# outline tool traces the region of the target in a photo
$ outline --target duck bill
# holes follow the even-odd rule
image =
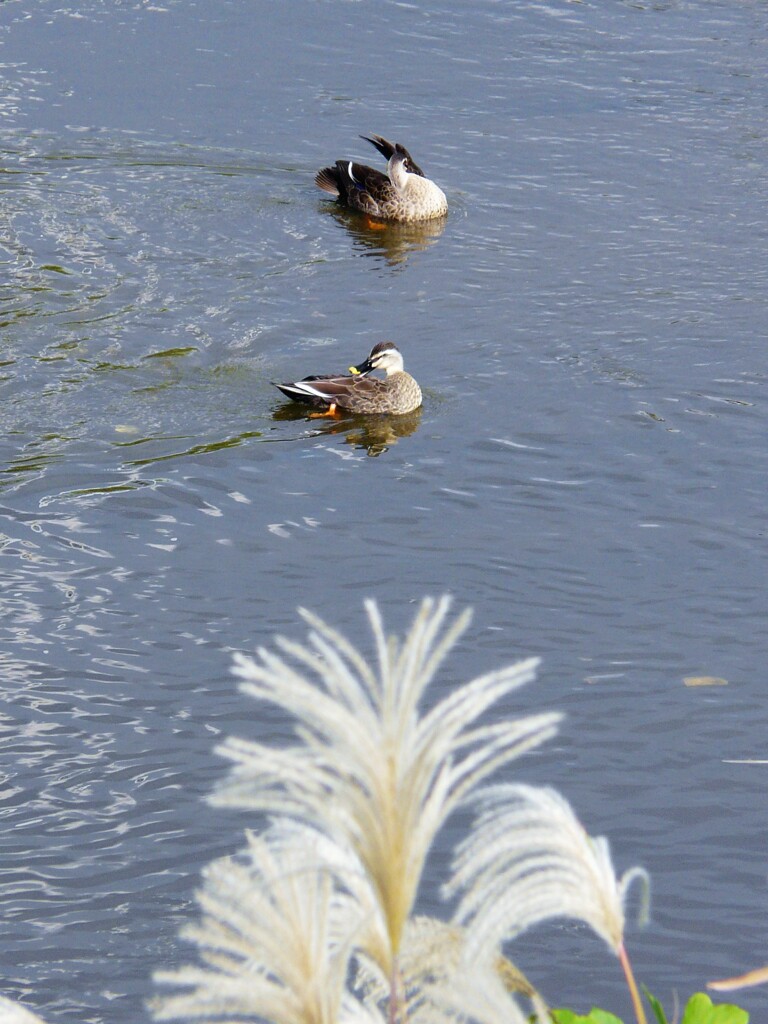
[[[349,372],[353,375],[359,375],[363,376],[369,373],[373,370],[370,360],[370,358],[366,358],[362,363],[355,365],[349,367]]]

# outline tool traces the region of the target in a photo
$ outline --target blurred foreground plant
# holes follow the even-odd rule
[[[214,799],[217,804],[271,814],[273,825],[238,858],[213,864],[198,897],[205,915],[201,923],[182,932],[199,947],[203,965],[158,974],[158,980],[186,991],[155,1000],[157,1020],[185,1018],[238,1024],[252,1018],[283,1024],[336,1024],[342,1022],[525,1024],[514,994],[528,996],[540,1021],[549,1015],[539,994],[503,955],[503,944],[544,919],[567,916],[583,920],[607,942],[624,966],[639,1024],[646,1021],[623,946],[624,900],[631,881],[648,878],[639,867],[616,879],[606,840],[589,838],[564,799],[552,790],[525,786],[480,787],[493,772],[554,735],[560,716],[551,712],[485,724],[482,716],[533,677],[536,661],[530,660],[478,677],[424,709],[424,692],[470,620],[468,611],[448,622],[449,599],[424,600],[404,640],[386,636],[376,604],[365,602],[378,657],[372,668],[350,641],[313,614],[300,612],[311,628],[305,645],[278,636],[276,653],[261,647],[255,659],[237,657],[235,668],[245,693],[281,707],[296,719],[296,744],[282,748],[231,738],[218,748],[235,766]],[[455,919],[449,923],[413,915],[426,860],[438,831],[458,805],[471,803],[482,808],[471,832],[459,850],[446,895],[462,894]]]
[[[534,676],[535,659],[478,677],[424,709],[421,700],[442,662],[469,622],[469,612],[448,623],[449,600],[424,600],[405,639],[387,638],[375,602],[365,602],[378,653],[375,670],[348,640],[309,612],[301,613],[311,627],[306,645],[277,637],[278,654],[260,648],[257,659],[237,657],[235,670],[246,693],[281,707],[296,719],[296,744],[281,748],[230,738],[218,749],[235,764],[214,802],[268,814],[272,821],[261,835],[247,833],[247,849],[209,865],[198,898],[203,918],[180,933],[198,947],[200,964],[156,973],[156,980],[177,990],[153,1001],[156,1020],[218,1021],[222,1024],[428,1024],[621,1024],[619,1018],[596,1008],[584,1017],[565,1009],[549,1011],[539,993],[504,954],[503,945],[536,924],[554,917],[570,917],[587,923],[622,963],[638,1024],[648,1024],[624,946],[625,898],[634,880],[643,884],[642,918],[647,910],[648,876],[640,867],[616,877],[607,840],[588,836],[565,799],[552,789],[510,784],[480,788],[492,773],[555,734],[560,716],[551,712],[484,725],[483,715]],[[440,827],[460,803],[478,808],[473,827],[458,848],[444,896],[459,898],[450,922],[413,914],[427,857]],[[748,1015],[737,1007],[713,1004],[699,992],[686,1005],[681,1024],[747,1024]],[[0,1024],[44,1024],[38,1017],[0,997]],[[645,992],[658,1024],[668,1024],[661,1003]],[[516,1000],[529,999],[534,1016],[526,1017]]]
[[[645,1024],[645,1013],[623,941],[625,923],[624,904],[631,883],[636,880],[643,884],[642,923],[647,922],[649,879],[643,868],[633,867],[619,880],[614,873],[608,841],[603,837],[592,838],[588,835],[565,799],[553,789],[519,785],[501,785],[486,789],[478,798],[482,809],[471,832],[458,849],[454,877],[445,888],[448,896],[464,890],[457,914],[459,922],[467,924],[473,942],[480,946],[501,945],[539,922],[556,917],[569,917],[586,922],[618,958],[624,971],[638,1022]]]
[[[156,1019],[257,1016],[276,1022],[298,1021],[334,1024],[363,1019],[362,1009],[346,987],[352,938],[360,924],[361,911],[358,903],[337,885],[331,870],[318,865],[296,841],[297,837],[274,827],[261,836],[248,835],[248,848],[241,856],[214,861],[205,872],[205,887],[197,896],[205,915],[199,925],[188,925],[180,934],[199,946],[203,966],[156,973],[156,980],[190,988],[190,993],[165,999],[157,1008]]]
[[[365,603],[377,648],[378,672],[373,670],[350,642],[314,615],[301,611],[312,628],[306,646],[279,637],[275,643],[285,658],[261,648],[258,660],[238,656],[234,667],[245,693],[281,706],[298,720],[298,745],[285,749],[229,738],[218,750],[236,766],[214,800],[216,804],[290,816],[314,826],[355,861],[359,876],[355,886],[369,912],[365,933],[365,953],[395,982],[394,967],[406,924],[411,913],[429,849],[446,818],[491,772],[554,735],[560,714],[547,713],[489,725],[475,724],[490,707],[533,678],[537,660],[531,659],[479,677],[452,692],[429,711],[420,711],[420,701],[440,665],[470,621],[466,612],[444,629],[450,601],[424,601],[404,642],[386,637],[376,604]]]
[[[35,1014],[10,1000],[0,996],[0,1024],[44,1024],[44,1021]]]

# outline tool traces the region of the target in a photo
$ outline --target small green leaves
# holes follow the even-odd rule
[[[623,1024],[619,1017],[598,1008],[593,1008],[587,1016],[579,1015],[567,1009],[552,1010],[552,1017],[555,1024]]]
[[[720,1004],[714,1005],[708,995],[704,993],[696,993],[689,1000],[684,1011],[681,1024],[749,1024],[749,1014],[735,1005],[727,1004]],[[669,1024],[665,1012],[660,1002],[644,986],[644,991],[658,1024]]]
[[[749,1014],[739,1007],[729,1004],[720,1004],[714,1005],[708,995],[704,993],[696,993],[690,999],[685,1009],[681,1024],[749,1024]]]
[[[665,1012],[659,1000],[654,996],[649,991],[644,985],[643,987],[644,993],[652,1009],[658,1024],[668,1024]]]
[[[749,1024],[749,1014],[739,1007],[729,1004],[714,1004],[706,993],[696,993],[689,1000],[684,1011],[681,1024]],[[623,1024],[619,1018],[603,1010],[593,1008],[587,1016],[579,1015],[567,1009],[560,1009],[552,1011],[553,1024]],[[645,993],[658,1024],[670,1024],[661,1003],[646,988]]]

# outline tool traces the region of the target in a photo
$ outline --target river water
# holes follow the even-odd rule
[[[610,836],[617,868],[641,862],[653,877],[652,923],[627,935],[639,977],[667,1003],[721,976],[764,963],[768,926],[768,776],[766,740],[766,389],[768,6],[756,1],[440,0],[427,4],[337,0],[156,0],[8,0],[0,5],[0,423],[0,537],[3,627],[0,724],[0,990],[57,1024],[146,1021],[151,970],[190,958],[176,931],[195,915],[193,895],[203,864],[240,846],[250,819],[203,802],[227,768],[212,750],[223,735],[285,736],[285,725],[238,692],[229,672],[231,652],[267,643],[277,630],[301,638],[295,607],[312,607],[370,651],[361,600],[376,596],[392,630],[404,630],[421,595],[448,592],[475,609],[474,623],[441,678],[442,688],[523,656],[542,655],[541,676],[502,711],[561,709],[568,715],[559,737],[506,776],[554,785],[570,797],[589,831]],[[448,221],[419,232],[376,232],[340,213],[312,184],[316,169],[341,157],[381,161],[359,135],[375,132],[403,142],[449,197]],[[311,420],[289,408],[269,381],[344,369],[385,337],[397,342],[426,396],[420,414],[387,423]],[[523,937],[510,952],[552,1001],[586,1010],[593,1002],[630,1016],[616,962],[584,928],[561,921]],[[457,822],[443,836],[422,900],[432,910]],[[759,1020],[767,997],[758,989],[740,999]],[[689,678],[714,677],[727,685],[685,686]]]

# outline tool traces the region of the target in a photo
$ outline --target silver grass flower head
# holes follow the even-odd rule
[[[618,879],[614,871],[608,841],[603,837],[590,838],[566,800],[555,789],[518,785],[499,785],[486,789],[481,798],[481,809],[471,833],[459,846],[451,882],[445,887],[446,896],[463,892],[456,917],[468,930],[468,944],[479,950],[491,950],[539,923],[551,918],[568,917],[584,921],[618,955],[622,945],[625,923],[624,907],[628,889],[635,880],[642,882],[643,896],[640,919],[647,919],[649,877],[643,868],[633,867]]]
[[[159,1022],[184,1018],[211,1021],[225,1020],[230,1024],[257,1018],[281,1024],[384,1024],[373,1008],[365,1006],[346,988],[349,962],[360,917],[359,905],[340,887],[330,871],[316,865],[295,831],[282,833],[279,824],[258,838],[250,834],[248,848],[241,857],[215,860],[204,873],[204,886],[196,896],[204,914],[200,923],[184,927],[180,935],[197,945],[201,964],[155,973],[156,982],[186,991],[155,999],[152,1011]]]
[[[317,828],[342,849],[351,851],[370,890],[370,904],[378,908],[378,920],[370,925],[371,947],[368,952],[389,976],[416,896],[427,854],[437,832],[456,806],[495,770],[554,735],[560,715],[549,713],[486,724],[477,724],[485,713],[534,676],[537,660],[531,659],[486,674],[450,691],[426,711],[421,705],[426,689],[470,620],[468,610],[449,622],[450,599],[423,599],[409,630],[403,638],[387,637],[376,602],[365,602],[376,651],[376,666],[370,665],[352,642],[311,612],[300,612],[311,628],[305,644],[278,637],[275,651],[260,647],[255,658],[236,656],[234,669],[245,693],[278,706],[295,717],[297,744],[283,749],[248,740],[228,739],[218,750],[235,764],[214,800],[216,804],[293,817]]]
[[[430,999],[425,1005],[426,1014],[409,1018],[416,1024],[430,1024],[435,1010],[442,1011],[446,1020],[472,1022],[476,1024],[526,1024],[529,1020],[505,988],[497,973],[488,966],[483,969],[480,964],[464,964],[452,975],[450,985],[435,986],[429,993]]]
[[[43,1020],[34,1013],[4,997],[0,996],[0,1021],[4,1024],[44,1024]]]
[[[548,1011],[538,994],[523,975],[506,960],[507,972],[500,972],[498,958],[483,961],[469,960],[465,931],[458,926],[429,917],[417,916],[409,920],[399,957],[398,966],[406,994],[405,1018],[412,1024],[430,1024],[436,1013],[453,1020],[514,1024],[528,1020],[516,1001],[517,994],[525,994],[542,1021],[549,1019]],[[514,996],[512,986],[505,983],[510,974],[515,974]]]
[[[455,1024],[459,1020],[488,1020],[493,1022],[527,1020],[516,1001],[520,996],[529,1001],[534,1012],[542,1022],[549,1019],[549,1011],[540,995],[523,974],[503,956],[494,955],[492,960],[469,960],[464,928],[435,918],[421,915],[409,918],[398,957],[399,986],[403,996],[402,1017],[411,1024],[435,1024],[444,1018]],[[389,993],[390,980],[363,958],[358,960],[359,966],[356,988],[377,1005],[383,1004]],[[497,1015],[494,1019],[489,1011],[491,996]]]

